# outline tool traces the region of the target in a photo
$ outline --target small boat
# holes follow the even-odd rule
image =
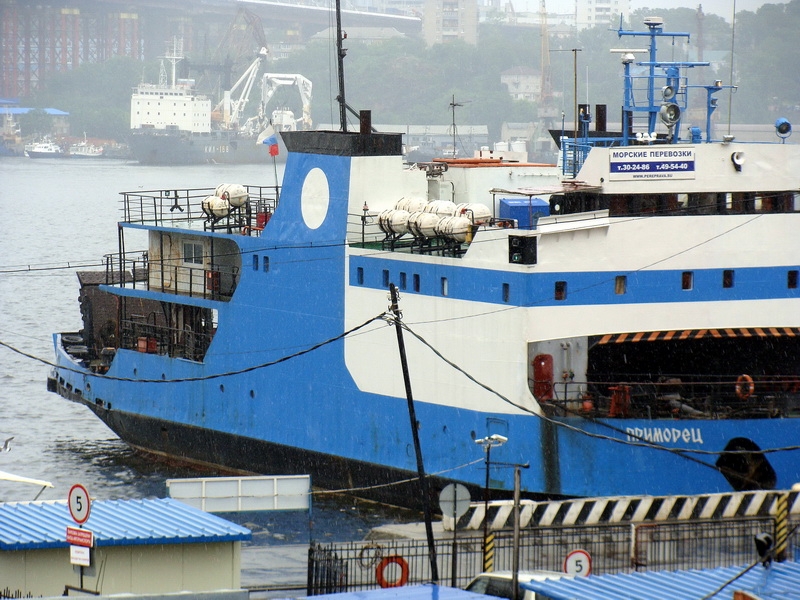
[[[51,141],[44,141],[31,144],[25,146],[25,154],[30,158],[61,158],[67,156],[59,145]]]
[[[88,408],[132,447],[161,458],[232,472],[311,474],[314,485],[413,506],[421,499],[415,480],[422,462],[434,489],[456,481],[480,495],[484,487],[508,497],[519,465],[522,494],[556,496],[675,495],[790,488],[800,477],[800,146],[788,142],[792,123],[777,118],[774,142],[744,143],[711,130],[715,96],[730,85],[689,85],[685,74],[708,64],[658,58],[657,42],[678,43],[689,34],[665,32],[660,19],[650,18],[642,31],[618,30],[618,36],[650,42],[643,56],[622,53],[622,126],[614,132],[582,111],[578,133],[559,133],[559,165],[453,158],[404,166],[401,134],[372,132],[368,110],[361,113],[360,131],[316,131],[283,132],[288,154],[282,186],[233,184],[124,193],[117,252],[107,258],[105,271],[79,273],[83,331],[54,334],[55,366],[47,388]],[[708,113],[688,119],[689,93],[702,95]],[[134,256],[125,238],[146,232],[148,251]]]
[[[102,158],[104,155],[104,147],[91,143],[84,137],[83,141],[74,143],[70,145],[68,155],[71,158]]]

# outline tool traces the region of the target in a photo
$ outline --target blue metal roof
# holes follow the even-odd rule
[[[389,600],[393,599],[414,600],[497,600],[496,597],[466,591],[458,588],[446,587],[430,584],[423,584],[390,588],[318,595],[313,599],[325,598],[333,600]]]
[[[703,597],[712,600],[731,600],[734,591],[747,591],[764,600],[800,600],[800,562],[774,563],[767,569],[758,564],[722,589],[723,585],[743,573],[748,566],[739,566],[700,570],[640,572],[545,580],[521,583],[523,587],[548,596],[554,600],[605,600],[612,598],[619,600],[660,600],[667,598],[674,600],[696,600]]]
[[[97,500],[92,503],[89,518],[82,528],[93,531],[96,546],[142,545],[163,544],[242,541],[251,539],[250,530],[170,498],[162,499],[118,500]],[[70,516],[67,501],[53,501],[0,503],[0,551],[67,547],[66,526],[78,527]]]
[[[21,115],[26,114],[32,111],[37,109],[26,107],[17,107],[12,106],[8,107],[4,107],[3,110],[4,113],[9,113],[13,115]],[[51,108],[43,108],[42,111],[51,116],[69,116],[69,113],[59,109]]]

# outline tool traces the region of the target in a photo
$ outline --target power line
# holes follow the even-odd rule
[[[639,438],[641,441],[631,441],[586,431],[578,427],[548,417],[542,413],[538,413],[525,406],[516,403],[488,385],[482,382],[445,356],[420,335],[403,322],[403,328],[416,338],[433,352],[437,357],[471,381],[513,407],[547,422],[585,436],[626,445],[660,450],[672,453],[718,471],[717,467],[690,456],[685,456],[685,453],[708,455],[739,454],[765,454],[786,451],[793,451],[800,450],[800,445],[765,449],[758,451],[718,451],[695,449],[670,448]],[[607,424],[596,421],[591,422],[607,426],[629,437],[638,437]]]

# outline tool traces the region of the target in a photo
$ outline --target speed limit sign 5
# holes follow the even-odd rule
[[[87,490],[82,484],[75,484],[70,489],[68,497],[68,504],[71,516],[76,523],[81,524],[85,523],[88,519],[90,514],[90,498]]]
[[[590,554],[586,551],[581,549],[570,551],[565,559],[563,569],[565,573],[575,576],[588,576],[591,572],[592,567]]]

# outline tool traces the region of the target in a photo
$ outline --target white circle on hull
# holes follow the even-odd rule
[[[301,210],[303,219],[307,227],[311,229],[316,229],[320,227],[324,221],[328,211],[330,199],[330,192],[326,175],[320,168],[313,168],[307,175],[303,184],[301,196]]]

